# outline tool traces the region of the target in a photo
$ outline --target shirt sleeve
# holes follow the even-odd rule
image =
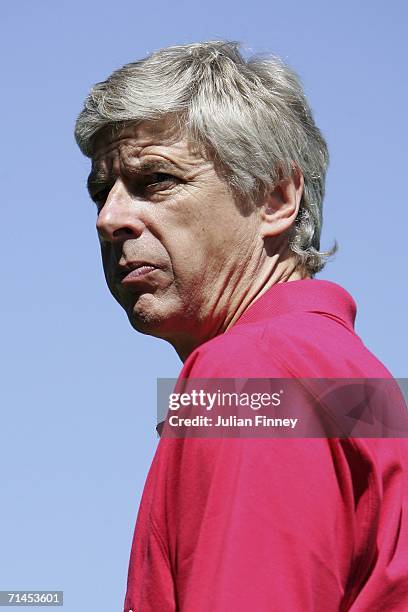
[[[341,609],[353,559],[354,535],[358,530],[350,471],[339,441],[326,439],[186,439],[180,440],[161,440],[166,468],[163,486],[166,491],[164,537],[168,542],[178,610],[182,612],[271,611],[333,612]],[[239,371],[220,366],[216,355],[207,354],[193,356],[185,371],[192,378],[240,375]],[[366,491],[360,490],[360,507],[362,521],[369,522]],[[277,364],[275,377],[282,376],[282,371]]]
[[[169,505],[167,510],[170,550],[179,611],[207,612],[246,611],[253,609],[257,611],[338,611],[343,597],[353,552],[354,517],[348,499],[347,482],[340,489],[329,441],[317,439],[302,440],[262,439],[165,440],[179,446],[177,467],[167,484]]]

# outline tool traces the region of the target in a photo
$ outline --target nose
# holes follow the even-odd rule
[[[122,182],[118,179],[110,191],[106,201],[99,212],[96,223],[96,227],[100,240],[104,242],[114,242],[130,238],[136,238],[140,236],[144,229],[144,225],[139,216],[138,203],[131,196],[126,189]]]

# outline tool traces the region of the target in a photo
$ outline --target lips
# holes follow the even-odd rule
[[[161,268],[155,264],[148,262],[130,262],[122,266],[118,266],[116,277],[117,282],[123,285],[121,286],[135,283],[139,283],[146,280],[147,275]]]

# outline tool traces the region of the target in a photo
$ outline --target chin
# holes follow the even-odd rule
[[[174,323],[178,318],[170,307],[166,307],[165,303],[150,293],[146,293],[139,296],[135,302],[126,309],[129,321],[133,328],[137,331],[144,334],[155,336],[161,338],[167,338],[174,328]]]

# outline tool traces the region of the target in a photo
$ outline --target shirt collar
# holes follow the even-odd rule
[[[261,321],[288,314],[300,312],[316,312],[334,317],[341,321],[348,328],[353,331],[357,308],[355,301],[349,293],[339,285],[331,281],[313,279],[309,278],[275,284],[253,303],[232,326],[231,330],[237,326]],[[161,436],[164,420],[156,425],[156,432]]]
[[[331,281],[312,279],[306,279],[277,283],[270,288],[247,309],[236,322],[233,327],[283,315],[300,312],[316,312],[328,314],[339,319],[350,329],[354,329],[357,306],[351,295],[339,285]]]

